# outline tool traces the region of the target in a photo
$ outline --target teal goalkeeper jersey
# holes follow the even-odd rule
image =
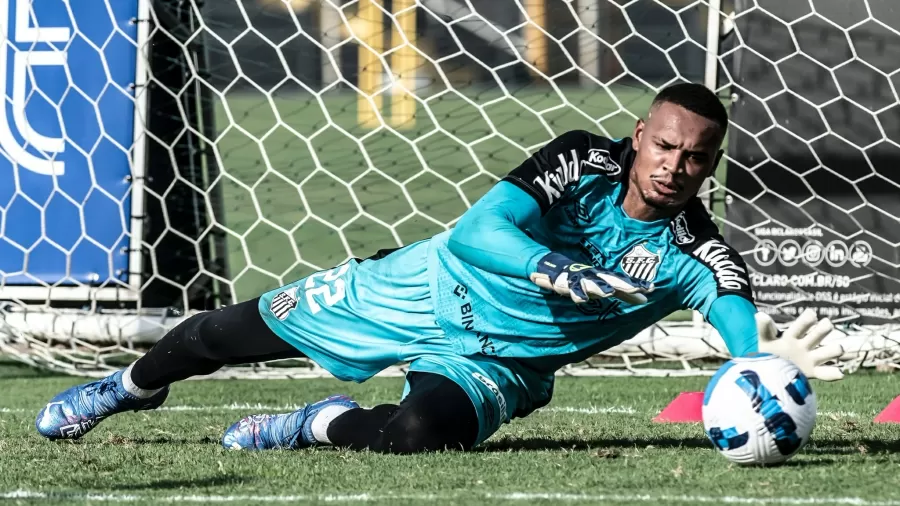
[[[514,358],[540,372],[553,372],[565,364],[577,362],[624,341],[676,310],[691,308],[707,316],[715,300],[731,294],[753,302],[746,267],[740,256],[725,242],[700,201],[694,198],[676,218],[649,222],[632,219],[621,209],[629,169],[634,158],[630,139],[615,141],[581,130],[561,135],[516,168],[466,213],[455,230],[435,236],[431,241],[429,259],[430,280],[437,321],[461,354]],[[581,305],[533,284],[528,278],[540,257],[551,251],[561,253],[574,260],[653,282],[655,287],[646,304],[634,305],[612,298]]]

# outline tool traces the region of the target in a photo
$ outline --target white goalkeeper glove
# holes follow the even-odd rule
[[[644,304],[648,300],[643,294],[653,291],[653,285],[645,281],[635,279],[627,275],[574,262],[560,253],[550,253],[539,259],[537,271],[530,276],[531,281],[543,288],[551,290],[560,295],[570,297],[576,304],[583,304],[590,300],[613,297],[632,304]]]
[[[839,344],[820,346],[820,342],[834,329],[829,319],[818,320],[815,311],[807,309],[780,335],[774,321],[769,315],[759,312],[755,314],[759,340],[758,346],[760,352],[774,354],[791,361],[809,378],[814,378],[826,381],[835,381],[843,378],[843,374],[838,366],[825,366],[824,363],[839,358],[844,351]]]

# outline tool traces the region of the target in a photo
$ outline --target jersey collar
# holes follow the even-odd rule
[[[619,184],[614,189],[614,211],[613,215],[618,225],[625,231],[630,232],[644,234],[658,234],[664,231],[669,225],[671,218],[664,218],[653,221],[644,221],[635,219],[628,216],[624,211],[622,207],[622,202],[624,198],[624,189],[627,185]]]

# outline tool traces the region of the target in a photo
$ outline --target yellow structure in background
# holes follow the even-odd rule
[[[546,10],[546,0],[523,0],[528,22],[525,26],[525,54],[526,60],[543,73],[547,73],[549,67],[548,50],[548,41],[546,36],[542,30],[537,27],[547,27]]]
[[[415,90],[416,82],[416,70],[418,66],[418,56],[414,48],[417,42],[416,17],[415,0],[392,0],[392,10],[396,24],[391,33],[391,48],[396,50],[392,54],[390,60],[391,69],[399,86],[394,86],[392,90],[390,122],[392,126],[404,128],[414,126],[416,102],[410,92]],[[409,43],[404,42],[404,34]]]
[[[358,97],[358,123],[362,126],[371,128],[380,125],[377,111],[381,110],[383,100],[381,94],[377,93],[382,84],[383,69],[379,57],[383,52],[384,32],[384,14],[374,0],[359,0],[358,5],[357,23],[354,23],[355,35],[360,38],[361,43],[358,47],[358,86],[362,93]]]
[[[359,0],[357,17],[351,21],[352,33],[362,42],[358,47],[358,86],[361,92],[357,101],[358,125],[372,129],[380,125],[378,111],[383,110],[383,95],[379,92],[384,85],[383,77],[384,69],[379,58],[385,54],[385,35],[390,29],[390,40],[389,69],[397,84],[391,88],[390,124],[399,127],[412,127],[414,123],[416,104],[409,90],[414,90],[418,56],[413,48],[417,41],[415,0],[391,0],[392,21],[382,10],[380,0]],[[409,43],[403,39],[404,34]]]

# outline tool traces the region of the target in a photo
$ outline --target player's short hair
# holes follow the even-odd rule
[[[679,83],[665,88],[656,95],[651,105],[651,110],[662,103],[666,102],[676,105],[712,121],[721,127],[723,135],[727,129],[728,121],[727,111],[716,95],[703,85],[694,83]]]

